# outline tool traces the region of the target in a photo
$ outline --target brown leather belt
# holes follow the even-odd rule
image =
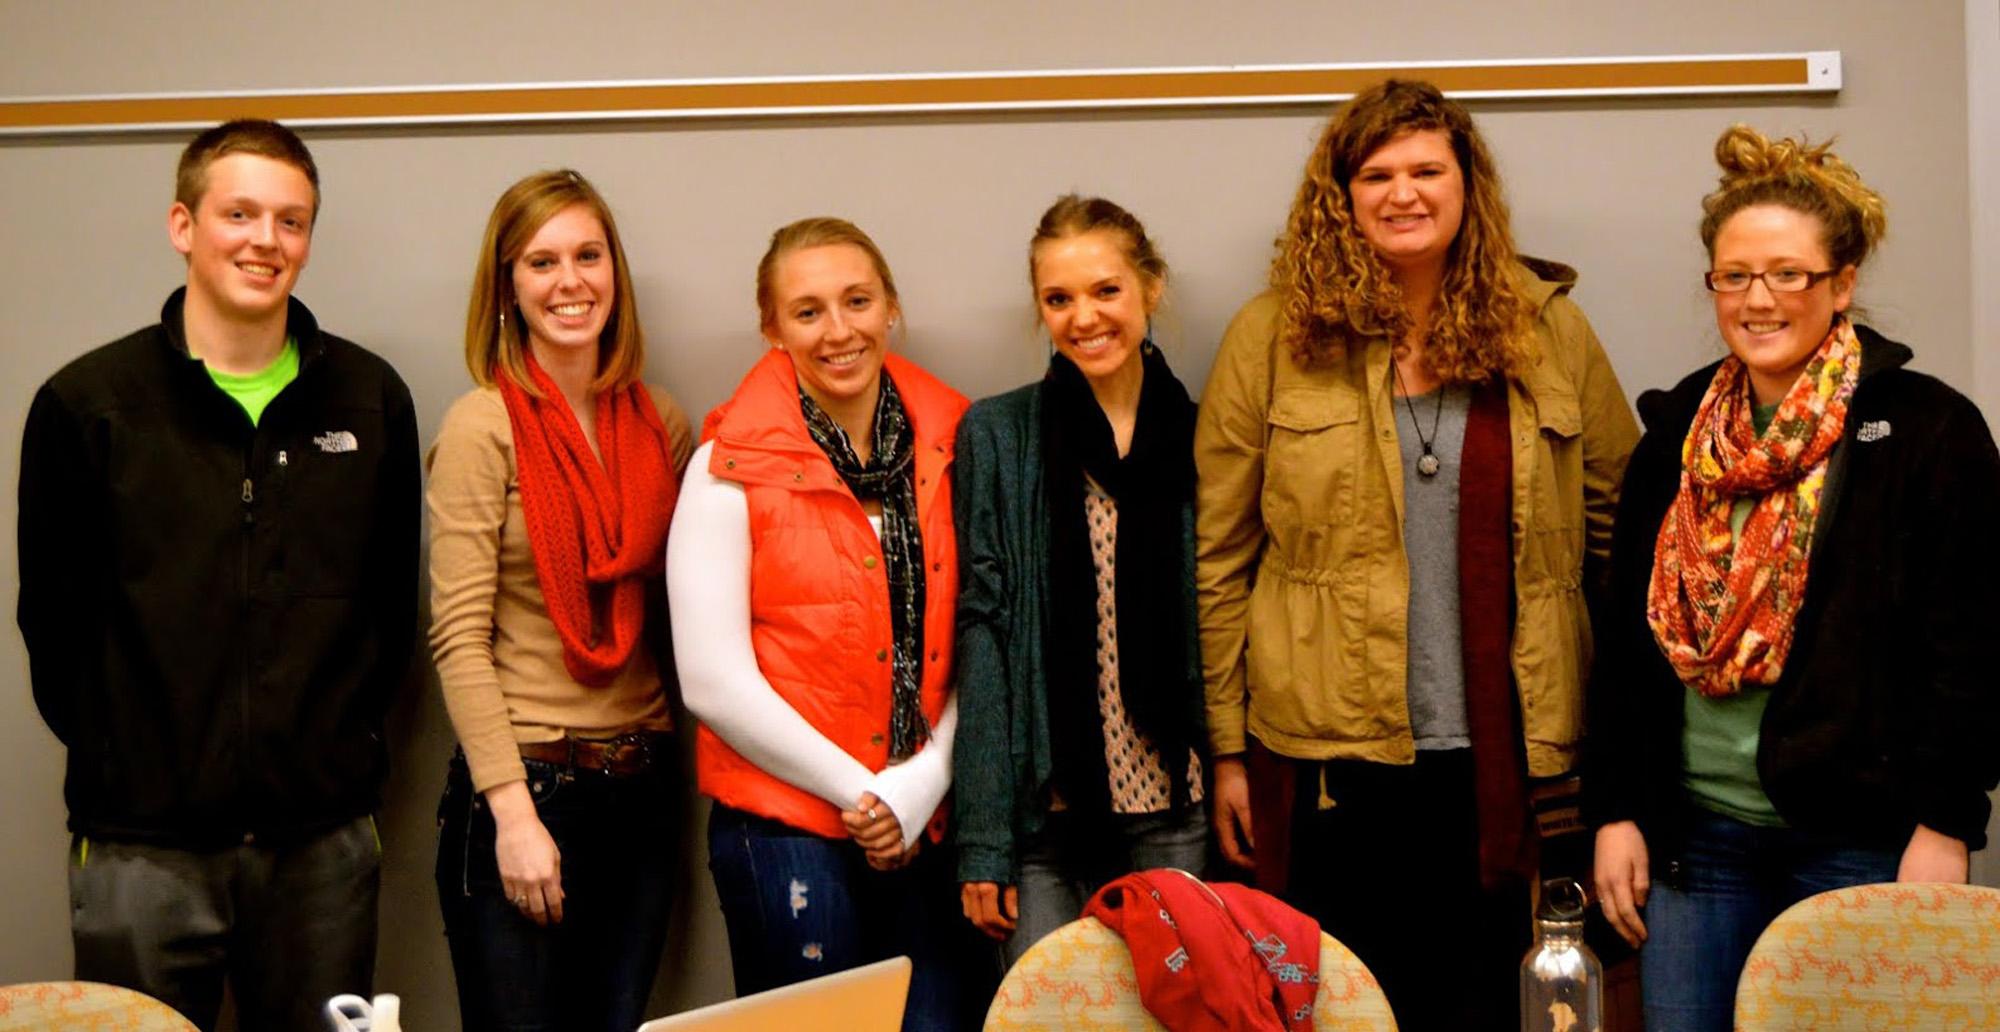
[[[669,736],[658,732],[634,732],[609,739],[566,738],[555,741],[519,743],[520,753],[524,759],[577,769],[606,773],[615,776],[627,776],[643,772],[665,757],[663,745]]]

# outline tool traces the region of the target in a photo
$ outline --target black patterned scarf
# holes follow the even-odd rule
[[[866,464],[858,458],[846,432],[800,388],[799,401],[809,432],[858,501],[878,500],[882,508],[879,534],[889,590],[893,637],[891,717],[889,731],[891,760],[911,757],[928,739],[931,730],[921,708],[923,615],[925,610],[923,547],[916,503],[913,442],[907,415],[890,377],[883,374],[874,417],[872,455]]]

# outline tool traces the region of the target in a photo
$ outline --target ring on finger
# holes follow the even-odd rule
[[[872,822],[878,819],[877,811],[875,807],[871,807],[865,812],[868,819]]]

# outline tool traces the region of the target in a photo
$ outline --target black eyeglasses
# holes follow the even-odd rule
[[[1738,293],[1747,291],[1755,280],[1762,280],[1768,289],[1775,293],[1796,293],[1805,291],[1820,282],[1835,275],[1838,269],[1814,272],[1795,268],[1780,268],[1758,273],[1753,273],[1741,270],[1711,271],[1704,274],[1705,285],[1710,291],[1720,293]]]

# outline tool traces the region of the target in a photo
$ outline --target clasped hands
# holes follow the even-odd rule
[[[896,870],[906,865],[919,853],[923,840],[919,833],[906,849],[903,844],[904,834],[899,818],[892,809],[872,792],[863,792],[853,809],[842,809],[841,818],[845,829],[855,843],[860,846],[870,867],[882,871]]]

